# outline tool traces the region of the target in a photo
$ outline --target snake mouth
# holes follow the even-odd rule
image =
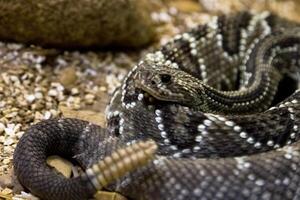
[[[169,90],[162,90],[158,88],[156,88],[156,90],[152,87],[147,85],[147,83],[145,83],[145,81],[136,80],[135,83],[135,87],[140,89],[142,90],[151,96],[158,100],[162,101],[177,102],[183,99],[183,95],[171,93]]]

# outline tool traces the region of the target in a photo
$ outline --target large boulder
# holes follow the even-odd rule
[[[5,0],[0,2],[0,40],[11,40],[31,44],[35,44],[62,48],[103,47],[111,46],[136,47],[146,44],[152,40],[154,36],[154,28],[151,21],[149,8],[147,0],[28,0],[24,1],[16,0]]]

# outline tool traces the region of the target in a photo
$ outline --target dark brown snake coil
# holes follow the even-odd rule
[[[108,128],[104,129],[80,120],[70,119],[55,119],[41,122],[31,127],[21,139],[14,153],[14,169],[19,181],[33,193],[45,199],[86,199],[92,196],[98,188],[118,192],[130,199],[200,199],[205,200],[214,199],[261,199],[265,200],[300,199],[300,145],[299,141],[300,113],[299,69],[300,65],[300,30],[297,24],[268,13],[252,14],[243,12],[233,15],[216,17],[209,23],[177,36],[158,51],[147,55],[128,75],[121,87],[115,93],[107,110]],[[67,179],[46,165],[46,156],[57,154],[74,160],[86,171],[78,177]]]

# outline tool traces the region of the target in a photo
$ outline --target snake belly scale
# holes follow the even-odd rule
[[[31,127],[20,140],[14,154],[14,170],[21,183],[33,193],[45,199],[86,199],[92,196],[97,189],[115,191],[131,199],[252,199],[300,199],[300,93],[298,89],[300,60],[300,30],[298,24],[266,12],[256,14],[241,12],[236,14],[216,17],[209,22],[177,36],[156,52],[147,54],[128,74],[120,88],[116,90],[107,109],[107,129],[77,119],[54,119],[42,122]],[[81,176],[67,179],[46,165],[46,157],[52,154],[57,154],[75,160],[85,171]]]

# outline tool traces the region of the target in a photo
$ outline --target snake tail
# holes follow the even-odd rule
[[[152,158],[156,149],[156,144],[152,141],[138,142],[123,148],[117,148],[101,157],[99,157],[99,152],[95,154],[92,152],[95,148],[101,151],[117,144],[113,137],[105,142],[101,143],[102,139],[108,137],[105,129],[87,122],[75,119],[55,119],[41,122],[31,127],[20,140],[14,154],[14,171],[23,186],[24,184],[32,193],[45,199],[54,199],[77,200],[87,199],[93,196],[97,190],[102,189],[127,173],[143,166]],[[49,166],[46,162],[47,157],[55,154],[75,161],[82,167],[85,172],[76,177],[67,178]],[[91,141],[101,141],[97,143]],[[26,168],[23,167],[26,162]],[[76,127],[72,126],[76,123]],[[101,161],[95,162],[97,160]]]

